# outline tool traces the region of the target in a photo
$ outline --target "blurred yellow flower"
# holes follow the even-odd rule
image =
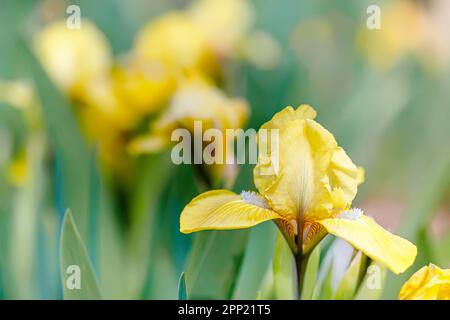
[[[131,169],[128,155],[126,151],[126,146],[127,142],[126,138],[127,128],[134,124],[134,117],[120,110],[107,110],[103,109],[98,106],[88,105],[84,105],[79,108],[79,114],[82,127],[89,143],[97,148],[101,163],[108,169],[125,177],[129,174]],[[107,100],[108,96],[102,98]]]
[[[218,62],[215,55],[206,38],[196,24],[185,14],[181,12],[170,12],[152,21],[142,28],[137,37],[134,48],[134,53],[139,61],[146,63],[152,64],[156,62],[177,73],[185,69],[201,70],[209,74],[216,74],[218,70]]]
[[[403,286],[400,291],[398,298],[402,300],[450,300],[450,269],[442,269],[430,263],[428,266],[424,266],[414,274],[412,276]]]
[[[158,152],[170,145],[172,131],[177,128],[185,128],[193,132],[194,128],[194,121],[201,121],[203,130],[214,128],[224,131],[227,129],[235,129],[243,127],[248,117],[248,105],[243,99],[226,97],[224,93],[205,78],[198,75],[193,75],[182,81],[179,87],[172,97],[168,108],[151,126],[149,134],[137,138],[129,145],[129,150],[133,154]]]
[[[122,101],[126,102],[129,107],[139,114],[144,115],[158,110],[166,105],[175,88],[175,77],[162,62],[156,60],[151,62],[144,62],[130,61],[115,68],[112,75],[114,83],[115,90]]]
[[[240,43],[247,34],[254,22],[254,9],[250,2],[246,0],[196,0],[189,10],[188,13],[201,32],[204,33],[209,42],[216,52],[222,55],[229,55],[235,51]]]
[[[94,24],[83,18],[80,29],[68,29],[65,21],[58,21],[50,24],[43,29],[37,36],[35,40],[38,57],[55,84],[70,95],[77,97],[81,94],[85,85],[100,76],[103,76],[108,73],[111,66],[112,56],[111,49],[107,40],[103,34]]]
[[[27,158],[26,150],[22,150],[17,156],[11,163],[8,168],[7,173],[7,177],[10,183],[16,186],[22,186],[26,182],[29,175],[28,163]]]
[[[315,121],[316,111],[309,106],[303,105],[295,110],[291,107],[287,107],[262,126],[258,134],[258,144],[259,148],[258,163],[254,170],[254,181],[259,193],[244,191],[239,195],[227,190],[216,190],[203,193],[192,200],[184,209],[180,217],[180,232],[187,233],[210,229],[219,230],[247,228],[268,220],[275,220],[294,251],[300,254],[307,254],[327,232],[344,239],[371,258],[384,264],[395,273],[401,273],[413,263],[417,252],[416,247],[408,241],[390,233],[377,224],[372,218],[365,216],[360,209],[350,209],[351,203],[357,192],[357,187],[362,177],[361,172],[337,143],[332,134]],[[275,142],[268,139],[269,135],[261,133],[273,130],[278,133],[278,148],[267,147]],[[269,152],[261,152],[263,147]]]
[[[365,25],[358,36],[358,43],[370,62],[375,66],[383,70],[391,67],[397,62],[400,57],[417,49],[420,45],[423,38],[424,28],[424,20],[422,11],[419,6],[413,2],[401,0],[393,2],[382,10],[381,30],[368,30]]]
[[[82,98],[80,98],[81,108],[94,109],[92,113],[98,115],[84,120],[92,122],[94,126],[102,123],[106,123],[113,129],[127,130],[133,128],[138,122],[141,115],[131,108],[127,102],[119,97],[115,90],[114,84],[110,76],[106,76],[104,77],[98,77],[97,79],[86,84]]]
[[[178,89],[173,95],[169,106],[156,121],[151,124],[150,133],[138,137],[131,141],[128,148],[129,152],[134,155],[158,152],[166,148],[172,143],[171,138],[175,129],[184,128],[193,133],[196,122],[201,123],[202,135],[205,130],[215,128],[225,133],[226,129],[238,129],[243,127],[248,117],[248,104],[241,98],[229,98],[219,89],[206,79],[198,75],[194,75],[182,81]],[[222,179],[226,186],[231,184],[235,177],[236,171],[234,165],[212,163],[203,167],[207,173],[211,183],[215,185]],[[225,140],[227,135],[223,134],[223,141],[214,140],[216,150],[221,150],[226,160],[234,156],[232,149],[225,143],[232,143]]]

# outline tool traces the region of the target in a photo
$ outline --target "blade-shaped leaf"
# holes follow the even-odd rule
[[[249,231],[245,230],[213,231],[204,231],[196,234],[193,243],[186,270],[186,280],[189,285],[189,289],[188,294],[191,299],[228,299],[232,294],[238,273],[242,262]]]
[[[373,261],[369,266],[358,290],[355,296],[354,300],[376,300],[380,298],[383,292],[387,271],[386,267],[383,266],[377,262]]]
[[[293,255],[289,246],[280,231],[278,231],[274,254],[273,263],[274,282],[275,294],[276,299],[282,299],[286,300],[295,298],[295,283],[296,275],[295,277],[294,259]]]
[[[185,274],[186,273],[182,272],[179,280],[178,289],[178,300],[186,300],[188,299],[187,294],[185,278]]]
[[[273,255],[274,246],[277,232],[276,226],[272,223],[263,223],[251,229],[249,239],[244,258],[232,299],[255,299],[257,292],[260,288],[265,275],[270,265]]]
[[[61,188],[63,204],[64,208],[71,207],[74,211],[74,215],[76,218],[82,238],[86,240],[88,236],[89,212],[89,189],[80,186],[89,186],[90,163],[89,153],[79,125],[71,105],[59,90],[57,90],[37,60],[31,49],[27,44],[23,43],[23,48],[26,55],[29,67],[40,103],[44,119],[51,143],[54,144],[57,161],[60,161],[62,183]]]
[[[60,245],[61,270],[64,299],[101,299],[100,293],[96,278],[85,246],[81,238],[72,216],[71,211],[67,210],[63,220]]]
[[[305,273],[304,280],[302,295],[302,300],[309,300],[313,298],[314,289],[317,278],[318,271],[320,258],[320,245],[317,245],[314,249],[310,254],[307,265]]]
[[[355,293],[357,286],[359,282],[361,270],[365,260],[364,261],[365,256],[363,256],[361,252],[358,252],[352,261],[349,267],[345,273],[341,281],[340,282],[335,294],[334,299],[339,300],[345,300],[352,299]]]

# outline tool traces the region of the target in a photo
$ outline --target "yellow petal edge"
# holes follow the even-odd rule
[[[372,218],[362,215],[355,219],[341,218],[334,218],[324,219],[317,222],[324,226],[328,232],[347,241],[357,249],[360,250],[372,259],[386,265],[390,270],[396,274],[404,272],[407,268],[411,266],[415,259],[417,254],[417,247],[407,240],[392,234],[380,226]]]

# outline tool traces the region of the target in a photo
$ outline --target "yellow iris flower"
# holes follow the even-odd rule
[[[254,181],[259,193],[244,191],[239,195],[227,190],[215,190],[206,192],[193,199],[183,210],[180,217],[180,232],[189,233],[204,230],[222,230],[248,228],[268,220],[274,220],[282,231],[294,252],[301,255],[307,255],[327,232],[345,240],[374,260],[381,262],[396,274],[406,270],[414,261],[417,253],[416,247],[408,241],[388,232],[358,209],[351,209],[351,203],[357,192],[357,186],[362,181],[361,172],[337,143],[332,134],[314,120],[317,112],[309,106],[303,105],[295,110],[291,107],[287,107],[262,126],[258,134],[258,143],[259,149],[258,162],[254,170]],[[274,142],[266,138],[270,135],[261,134],[261,129],[278,130],[278,150],[273,153],[268,145]],[[267,148],[268,152],[261,152],[262,148]]]
[[[132,141],[128,150],[133,154],[158,152],[168,147],[171,143],[171,133],[177,128],[185,128],[192,132],[194,131],[194,121],[201,121],[203,131],[211,128],[215,128],[225,132],[226,129],[236,129],[240,128],[245,124],[248,114],[248,105],[243,99],[235,98],[228,98],[224,93],[205,78],[200,75],[192,75],[182,81],[179,87],[172,97],[169,107],[165,111],[155,122],[151,124],[150,133],[139,137]]]
[[[159,152],[167,148],[172,144],[171,137],[172,133],[178,128],[186,129],[194,133],[195,122],[201,122],[202,132],[208,129],[218,129],[223,133],[224,141],[214,141],[217,149],[224,150],[226,158],[234,156],[230,148],[225,146],[226,141],[225,129],[238,129],[243,127],[248,117],[249,108],[245,100],[238,98],[229,98],[218,88],[204,77],[198,74],[190,75],[182,80],[172,97],[168,107],[150,126],[150,132],[133,139],[129,145],[128,151],[133,155]],[[213,184],[218,183],[223,177],[226,185],[230,185],[236,175],[235,166],[215,163],[210,165],[204,165]]]
[[[398,298],[402,300],[450,300],[450,269],[442,269],[430,263],[428,266],[424,266],[413,275],[403,286],[400,291]]]

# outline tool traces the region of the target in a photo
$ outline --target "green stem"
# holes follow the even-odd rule
[[[296,260],[295,258],[296,263],[297,277],[297,289],[298,299],[300,300],[302,296],[302,292],[303,288],[305,273],[308,260],[309,256],[309,254],[305,255],[302,255],[301,253],[296,255]]]
[[[305,272],[308,258],[309,254],[304,255],[303,250],[303,222],[302,215],[299,213],[297,221],[298,225],[297,242],[297,251],[295,257],[297,276],[297,298],[300,300],[302,296],[302,292],[303,288]]]

